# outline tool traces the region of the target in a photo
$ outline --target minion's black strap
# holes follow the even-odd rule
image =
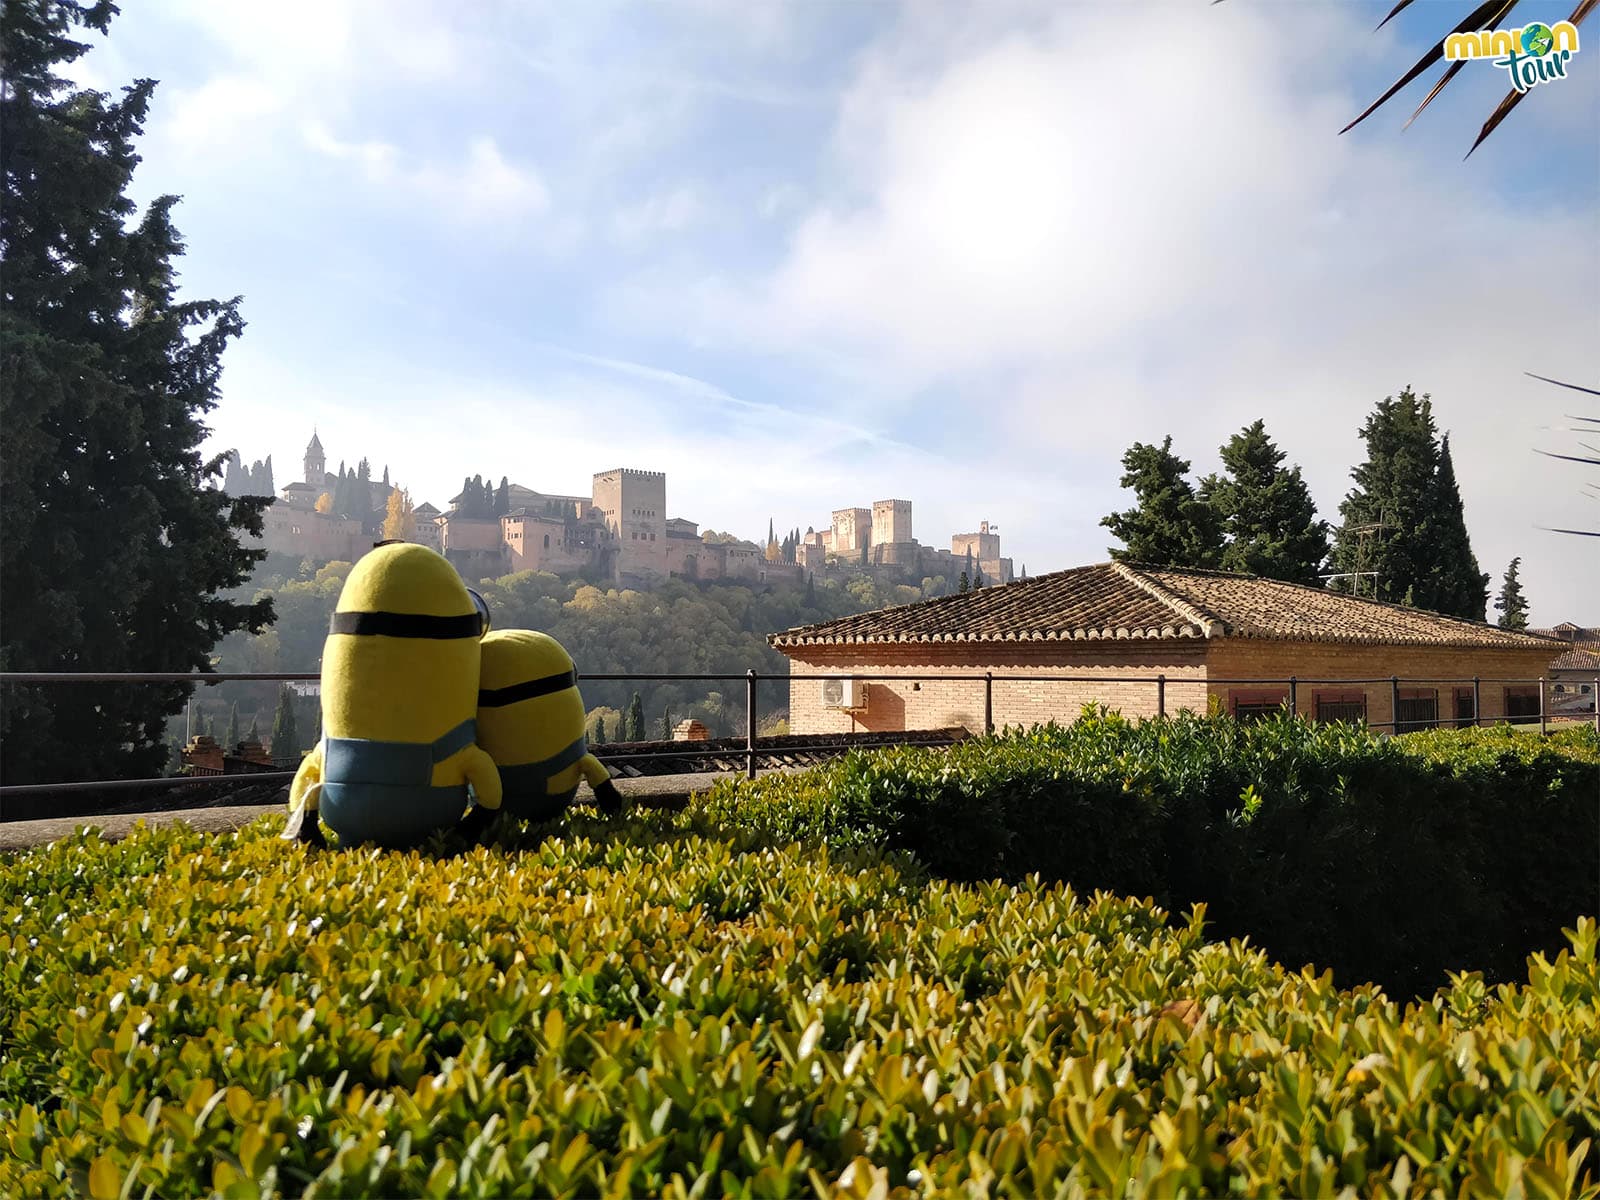
[[[480,689],[478,703],[480,708],[506,706],[524,700],[565,690],[577,686],[577,674],[575,668],[562,673],[526,681],[498,689]]]
[[[402,638],[439,639],[478,638],[482,631],[481,617],[476,613],[453,616],[435,616],[377,611],[335,612],[330,620],[330,633],[363,636],[377,635]]]

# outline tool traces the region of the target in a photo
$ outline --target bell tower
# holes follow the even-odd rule
[[[315,487],[321,487],[326,476],[324,450],[314,429],[313,437],[305,450],[304,463],[304,481]]]

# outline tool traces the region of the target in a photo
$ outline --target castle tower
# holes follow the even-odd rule
[[[320,488],[326,475],[324,450],[314,429],[313,437],[305,450],[304,463],[304,482]]]
[[[665,473],[621,468],[593,475],[592,501],[602,516],[610,545],[615,548],[614,569],[617,578],[630,577],[642,579],[666,578],[669,573],[666,533]]]
[[[903,500],[881,500],[873,502],[872,517],[871,544],[875,546],[885,544],[903,544],[912,542],[911,502]]]

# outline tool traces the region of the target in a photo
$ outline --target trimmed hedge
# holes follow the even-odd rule
[[[1138,722],[1088,708],[1079,722],[966,741],[947,751],[907,749],[855,754],[815,771],[720,784],[704,801],[703,813],[715,823],[746,827],[767,840],[908,850],[946,879],[1019,879],[1034,872],[1078,887],[1153,898],[1171,908],[1203,901],[1222,936],[1249,936],[1285,964],[1319,963],[1347,982],[1376,981],[1399,991],[1431,993],[1451,970],[1478,969],[1496,981],[1519,977],[1529,951],[1557,949],[1564,925],[1600,909],[1600,737],[1586,725],[1540,740],[1506,726],[1384,738],[1356,726],[1281,719],[1245,725],[1222,716]]]
[[[584,823],[528,849],[543,830],[453,857],[375,852],[310,853],[275,840],[277,815],[230,836],[147,830],[111,846],[88,834],[0,863],[0,1194],[33,1196],[780,1195],[1335,1195],[1600,1195],[1600,970],[1595,922],[1580,921],[1559,957],[1531,959],[1528,985],[1494,989],[1463,975],[1429,1003],[1398,1007],[1370,985],[1341,992],[1327,974],[1285,972],[1252,947],[1206,942],[1199,912],[1174,926],[1152,903],[1077,894],[1062,885],[932,882],[912,859],[870,851],[759,847],[749,840],[687,835],[659,817],[607,828]]]

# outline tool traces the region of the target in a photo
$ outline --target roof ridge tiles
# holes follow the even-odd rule
[[[1199,630],[1204,637],[1225,636],[1229,631],[1227,623],[1192,604],[1164,587],[1136,568],[1120,562],[1112,562],[1112,570],[1172,609]]]

